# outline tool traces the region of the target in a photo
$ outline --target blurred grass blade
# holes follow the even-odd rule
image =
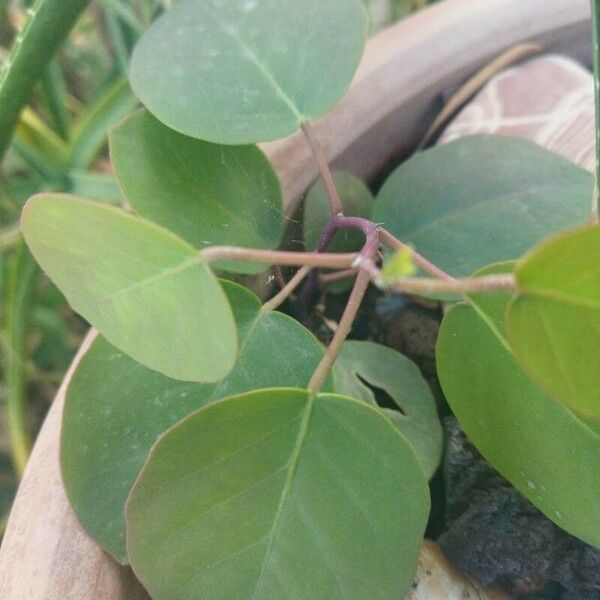
[[[101,0],[101,2],[107,11],[111,11],[114,15],[118,16],[120,20],[131,28],[136,34],[140,35],[144,32],[145,28],[144,24],[139,20],[137,16],[128,5],[123,3],[119,0]]]
[[[126,79],[121,79],[102,95],[81,119],[76,129],[73,133],[70,154],[70,163],[73,168],[84,169],[90,167],[93,162],[105,146],[107,142],[107,130],[120,121],[137,106],[137,101],[129,87]]]
[[[4,310],[2,343],[4,372],[6,388],[6,420],[9,436],[13,463],[19,476],[23,473],[29,454],[31,442],[26,421],[26,378],[27,374],[26,363],[26,333],[28,324],[31,300],[39,270],[36,263],[27,249],[24,243],[20,243],[10,256],[8,261],[3,303]]]
[[[47,126],[33,110],[27,107],[21,113],[19,121],[16,129],[16,135],[22,142],[38,151],[45,159],[48,162],[54,166],[56,170],[63,171],[67,170],[68,160],[68,147],[64,141],[52,130]]]
[[[63,181],[64,173],[54,164],[46,159],[48,158],[34,146],[28,143],[17,135],[13,142],[13,148],[15,152],[27,165],[31,169],[40,176],[53,187],[58,184],[59,186]]]
[[[112,49],[114,53],[116,62],[124,75],[127,74],[129,62],[129,51],[123,29],[122,30],[121,22],[114,12],[107,10],[104,15],[106,28]]]
[[[80,14],[88,6],[89,0],[37,0],[29,11],[29,18],[22,31],[17,36],[0,79],[0,159],[8,147],[21,110],[28,100],[31,89],[40,78],[55,52],[67,36]]]
[[[58,134],[62,139],[67,140],[69,136],[70,115],[66,107],[67,101],[67,91],[61,65],[56,61],[52,61],[42,76],[42,84],[46,106],[55,128]]]

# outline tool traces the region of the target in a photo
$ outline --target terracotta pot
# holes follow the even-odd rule
[[[315,130],[333,164],[369,178],[412,150],[431,121],[443,98],[468,75],[501,51],[519,42],[535,41],[552,50],[564,52],[580,59],[590,58],[589,0],[446,0],[377,35],[368,44],[363,62],[348,94],[330,115],[315,124]],[[65,391],[72,372],[95,334],[89,333],[59,391],[39,436],[14,505],[0,552],[0,599],[5,600],[127,600],[147,598],[127,569],[120,567],[83,533],[70,508],[62,486],[58,461],[60,425]],[[288,214],[318,173],[304,139],[298,134],[264,146],[282,181]]]

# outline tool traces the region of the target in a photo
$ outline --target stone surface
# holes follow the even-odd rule
[[[485,585],[499,585],[517,597],[529,600],[600,600],[600,550],[594,549],[563,531],[548,519],[486,463],[466,437],[454,417],[447,417],[444,423],[446,434],[446,453],[443,467],[447,493],[446,530],[438,540],[442,549],[455,566],[471,574]]]

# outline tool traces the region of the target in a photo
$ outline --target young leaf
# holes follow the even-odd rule
[[[477,135],[452,142],[416,155],[401,165],[384,184],[375,203],[373,221],[380,223],[398,238],[413,245],[419,252],[453,276],[466,276],[489,263],[518,258],[534,244],[549,234],[587,220],[593,180],[589,173],[569,162],[526,141],[487,135]]]
[[[291,134],[305,121],[321,117],[335,105],[349,86],[363,51],[367,27],[366,13],[359,0],[184,0],[159,18],[139,42],[132,56],[130,79],[134,92],[156,117],[170,127],[187,135],[222,144],[241,144],[272,140]]]
[[[342,396],[323,394],[316,397],[301,389],[266,389],[231,398],[210,405],[189,416],[164,435],[155,446],[132,491],[127,505],[128,549],[133,568],[155,600],[206,598],[217,600],[299,598],[318,600],[363,600],[367,598],[400,599],[410,586],[429,509],[428,487],[413,450],[386,418],[368,405]]]
[[[232,369],[237,349],[235,322],[225,294],[208,266],[204,264],[194,248],[164,229],[108,205],[56,194],[48,194],[31,198],[24,209],[21,224],[24,236],[35,258],[77,311],[101,332],[110,342],[142,364],[176,379],[210,382],[221,380]]]
[[[406,357],[390,348],[370,342],[349,341],[344,344],[333,370],[335,392],[362,400],[374,406],[378,406],[378,396],[383,392],[393,400],[397,408],[386,407],[381,410],[394,424],[414,447],[426,476],[430,478],[434,473],[440,461],[442,449],[442,431],[434,399],[428,386],[416,365]]]
[[[314,250],[318,243],[320,236],[330,219],[330,208],[327,191],[323,182],[320,178],[310,189],[305,198],[303,215],[303,234],[306,251]],[[344,172],[334,172],[333,176],[343,205],[345,215],[369,218],[373,207],[374,198],[367,186],[361,179],[350,173]],[[329,247],[329,251],[342,252],[355,252],[360,250],[364,241],[364,236],[360,231],[343,229],[337,232]],[[351,286],[353,278],[348,278],[341,281],[328,284],[327,289],[335,293],[343,292]]]
[[[506,324],[509,341],[519,361],[538,384],[553,398],[583,417],[600,419],[600,225],[582,227],[554,237],[538,246],[517,263],[515,275],[520,292],[510,305]]]
[[[382,271],[382,277],[385,282],[393,281],[395,279],[399,277],[412,276],[418,271],[413,261],[414,250],[410,247],[407,246],[398,250],[384,263]]]
[[[600,453],[600,429],[597,424],[579,418],[566,408],[554,402],[528,378],[514,358],[504,334],[504,317],[509,299],[508,294],[486,294],[456,305],[446,314],[441,327],[437,348],[437,364],[441,385],[452,410],[472,442],[490,463],[549,518],[571,534],[592,545],[600,547],[600,471],[597,466]],[[500,272],[497,268],[480,273]]]
[[[125,546],[125,503],[131,487],[142,467],[152,445],[161,434],[186,415],[213,400],[267,386],[306,386],[323,353],[319,344],[312,334],[296,321],[281,313],[261,311],[259,299],[244,288],[230,282],[223,282],[223,288],[234,311],[240,343],[240,349],[234,368],[224,380],[217,384],[203,384],[175,381],[144,367],[117,350],[101,337],[96,339],[79,364],[68,389],[64,408],[61,447],[61,461],[63,480],[70,503],[84,528],[99,544],[121,562],[127,562]]]
[[[117,127],[111,134],[111,157],[115,172],[125,196],[138,214],[172,230],[197,248],[213,245],[236,245],[257,248],[276,248],[280,243],[284,225],[280,184],[265,155],[256,146],[220,146],[185,136],[168,128],[144,109],[132,115]],[[219,266],[244,273],[265,271],[265,265],[237,262]]]

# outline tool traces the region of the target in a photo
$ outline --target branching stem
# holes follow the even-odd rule
[[[435,278],[402,277],[391,281],[384,281],[377,265],[380,242],[397,251],[409,247],[389,232],[367,219],[343,215],[342,204],[326,158],[308,123],[303,123],[302,129],[311,147],[327,189],[332,215],[313,252],[292,252],[272,250],[260,250],[227,246],[206,248],[201,253],[202,258],[209,262],[229,260],[252,261],[280,265],[303,265],[290,281],[269,301],[264,304],[263,310],[273,310],[282,303],[314,268],[337,269],[341,272],[323,276],[332,281],[356,274],[356,280],[335,334],[332,340],[309,382],[308,390],[315,395],[321,388],[338,356],[344,342],[349,334],[367,289],[371,281],[382,288],[415,295],[450,294],[464,294],[477,292],[510,291],[517,290],[513,275],[495,275],[473,278],[456,279],[410,248],[414,264]],[[336,233],[342,229],[353,229],[361,231],[366,239],[360,253],[325,253]],[[313,272],[302,293],[309,293],[316,285],[319,276]]]
[[[375,261],[379,247],[379,237],[376,225],[368,220],[355,217],[336,216],[332,218],[333,229],[344,227],[359,229],[365,234],[365,242],[362,249],[352,267],[358,268],[358,273],[350,296],[333,338],[309,382],[308,389],[313,394],[320,390],[339,354],[343,345],[349,334],[367,289],[373,276],[371,271],[376,270]]]

